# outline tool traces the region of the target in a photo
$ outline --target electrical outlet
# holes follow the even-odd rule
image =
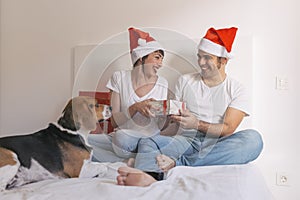
[[[281,186],[290,186],[290,179],[289,175],[285,172],[277,172],[276,175],[276,185]]]

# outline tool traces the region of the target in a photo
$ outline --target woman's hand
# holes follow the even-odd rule
[[[129,107],[129,112],[131,116],[135,115],[138,112],[142,114],[143,116],[150,117],[155,117],[155,114],[151,112],[151,104],[152,106],[151,102],[157,101],[155,99],[151,98],[152,99],[148,99],[140,102],[137,102]]]

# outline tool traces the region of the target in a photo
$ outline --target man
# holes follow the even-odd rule
[[[139,149],[139,153],[147,153],[151,152],[165,154],[156,156],[158,167],[165,172],[175,166],[183,165],[192,166],[218,165],[241,164],[247,163],[257,158],[263,148],[263,143],[260,134],[254,130],[246,130],[235,132],[244,117],[249,115],[249,109],[247,92],[241,84],[228,76],[225,72],[225,67],[228,61],[231,57],[231,49],[238,28],[233,27],[218,30],[210,28],[200,42],[198,46],[198,64],[200,68],[200,72],[184,75],[180,77],[176,86],[175,96],[177,100],[186,102],[187,110],[182,110],[180,116],[171,116],[171,118],[179,124],[183,130],[179,140],[175,139],[160,147],[160,141],[163,140],[161,135],[157,140],[147,141],[141,141],[146,148]],[[156,181],[152,177],[137,170],[124,167],[119,169],[118,185],[131,185],[146,186]],[[182,148],[181,154],[175,153],[171,150],[177,147]],[[146,164],[139,164],[144,160],[136,158],[136,166],[143,166]],[[188,148],[187,143],[190,145]],[[155,150],[156,147],[159,151]]]

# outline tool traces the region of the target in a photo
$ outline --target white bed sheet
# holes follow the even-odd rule
[[[115,180],[97,178],[89,179],[78,179],[78,178],[58,180],[48,180],[36,183],[29,184],[17,189],[1,192],[0,195],[0,200],[92,200],[100,199],[111,200],[129,199],[134,200],[154,199],[165,200],[177,199],[184,200],[202,200],[265,200],[274,199],[271,194],[266,185],[263,178],[258,169],[254,164],[247,164],[245,165],[232,165],[201,167],[176,167],[170,171],[166,180],[157,182],[148,187],[118,186]]]

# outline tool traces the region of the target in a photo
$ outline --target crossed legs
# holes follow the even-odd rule
[[[226,138],[223,138],[211,148],[211,151],[207,155],[202,158],[197,155],[193,158],[196,160],[191,160],[188,165],[193,166],[216,165],[223,164],[244,164],[254,160],[258,157],[263,147],[263,142],[260,135],[257,131],[251,130],[245,130],[237,133]],[[119,175],[117,181],[119,185],[140,186],[148,186],[157,181],[154,178],[140,170],[132,168],[127,167],[123,167],[118,169]],[[165,172],[179,164],[171,158],[165,155],[158,155],[156,159],[158,166],[161,170]],[[222,155],[216,156],[217,152]],[[188,161],[183,164],[187,165]],[[225,160],[220,159],[223,157]],[[185,156],[180,157],[184,158]]]

